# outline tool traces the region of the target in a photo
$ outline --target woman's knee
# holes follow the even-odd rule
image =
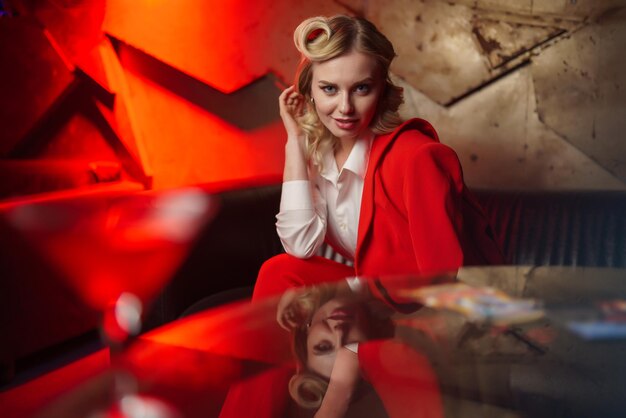
[[[290,271],[294,268],[294,263],[297,263],[297,258],[285,253],[283,253],[272,257],[263,263],[259,271],[257,281],[266,279],[270,279],[281,276]]]
[[[297,270],[296,264],[300,264],[300,259],[285,253],[272,257],[264,262],[260,268],[254,288],[254,292],[253,299],[260,297],[268,296],[278,294],[290,288],[299,285],[294,280],[294,271]]]
[[[253,297],[254,300],[259,297],[279,294],[290,288],[304,286],[313,285],[324,282],[335,281],[354,274],[353,268],[319,256],[303,259],[285,253],[273,257],[266,261],[261,267],[258,275]]]

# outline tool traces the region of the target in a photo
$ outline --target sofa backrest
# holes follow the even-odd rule
[[[557,192],[510,192],[481,190],[475,192],[487,215],[501,244],[508,264],[583,266],[590,267],[626,267],[626,192],[585,192],[579,191]]]
[[[475,190],[474,194],[488,217],[505,255],[507,264],[578,266],[587,267],[626,267],[626,192],[568,191],[540,191],[536,192],[518,191]],[[229,210],[242,211],[251,215],[242,221],[250,230],[230,230],[235,234],[255,234],[247,239],[241,238],[243,252],[259,253],[249,249],[248,245],[257,245],[264,255],[280,247],[273,227],[275,220],[274,215],[278,208],[280,197],[280,185],[225,192]],[[321,255],[341,261],[341,257],[325,247]]]

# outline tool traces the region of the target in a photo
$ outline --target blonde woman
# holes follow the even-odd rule
[[[401,88],[394,85],[389,77],[389,68],[395,54],[392,44],[373,24],[364,19],[340,15],[328,18],[316,17],[305,20],[295,29],[294,42],[302,57],[296,76],[296,84],[284,90],[279,99],[280,112],[287,135],[281,204],[276,226],[286,253],[268,260],[260,271],[255,288],[254,298],[278,294],[289,288],[336,280],[348,276],[369,276],[411,274],[423,277],[457,269],[464,264],[500,264],[502,257],[485,218],[464,184],[460,164],[453,150],[440,143],[433,127],[426,120],[416,119],[402,122],[397,111],[403,101]],[[354,264],[351,268],[315,255],[324,241]],[[383,296],[378,286],[370,286],[374,296]]]
[[[389,69],[395,54],[392,44],[373,24],[364,19],[340,15],[331,17],[313,17],[302,22],[294,32],[294,42],[302,57],[294,85],[283,91],[279,98],[280,113],[286,132],[285,161],[280,211],[277,217],[277,231],[286,252],[265,262],[259,273],[253,295],[253,301],[287,292],[286,302],[295,294],[288,289],[340,280],[349,276],[414,275],[417,284],[427,283],[431,275],[455,270],[467,264],[497,264],[503,259],[481,210],[465,187],[459,161],[453,150],[440,143],[433,127],[423,119],[401,120],[397,111],[403,101],[402,92],[389,78]],[[220,417],[283,417],[289,408],[287,388],[294,369],[284,368],[262,373],[232,386],[221,412]],[[342,282],[341,286],[367,293],[369,297],[385,301],[400,312],[404,307],[400,301],[391,299],[385,289],[385,280]],[[320,257],[316,253],[324,241],[353,263],[351,267]],[[338,361],[341,366],[351,362]]]

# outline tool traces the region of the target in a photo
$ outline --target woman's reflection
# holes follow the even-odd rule
[[[294,353],[297,359],[297,372],[289,382],[289,392],[294,401],[303,408],[314,409],[316,417],[342,417],[366,410],[367,416],[414,417],[443,417],[441,401],[436,377],[427,359],[420,353],[393,338],[394,330],[390,316],[392,312],[377,301],[365,298],[363,294],[348,293],[344,286],[321,285],[315,288],[292,290],[285,293],[278,306],[277,322],[292,333]],[[377,399],[383,402],[384,410],[377,410]]]

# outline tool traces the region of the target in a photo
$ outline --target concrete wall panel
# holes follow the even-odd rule
[[[472,33],[472,20],[473,12],[469,7],[433,0],[418,1],[414,0],[394,0],[390,2],[373,2],[368,9],[368,17],[374,21],[382,32],[388,36],[394,45],[398,56],[392,66],[394,72],[435,101],[441,104],[450,102],[491,77],[488,61]]]
[[[626,151],[622,133],[626,131],[624,79],[624,34],[626,26],[617,7],[624,4],[624,0],[589,1],[583,0],[512,1],[500,0],[453,1],[420,0],[372,1],[360,4],[365,13],[393,41],[399,56],[392,68],[405,87],[407,103],[403,116],[421,116],[431,120],[442,134],[443,140],[457,150],[463,162],[468,182],[474,186],[521,189],[624,189],[626,185]]]
[[[537,94],[537,102],[540,118],[554,131],[622,180],[626,180],[626,142],[624,138],[626,130],[626,120],[624,116],[626,108],[626,74],[624,70],[626,62],[623,52],[623,46],[626,42],[626,12],[608,15],[601,23],[595,23],[572,34],[571,38],[558,43],[533,59],[532,72]]]
[[[408,84],[404,84],[406,101],[403,111],[403,117],[419,116],[430,120],[439,131],[442,141],[457,151],[462,162],[467,183],[474,187],[483,188],[530,190],[543,189],[597,189],[612,190],[625,189],[626,185],[544,125],[537,116],[531,70],[526,67],[499,80],[477,94],[463,100],[450,109],[440,106]]]
[[[558,27],[526,24],[493,18],[475,18],[473,21],[473,31],[481,46],[483,53],[487,55],[490,64],[492,68],[496,68],[513,59],[545,41],[561,34],[565,31]]]

